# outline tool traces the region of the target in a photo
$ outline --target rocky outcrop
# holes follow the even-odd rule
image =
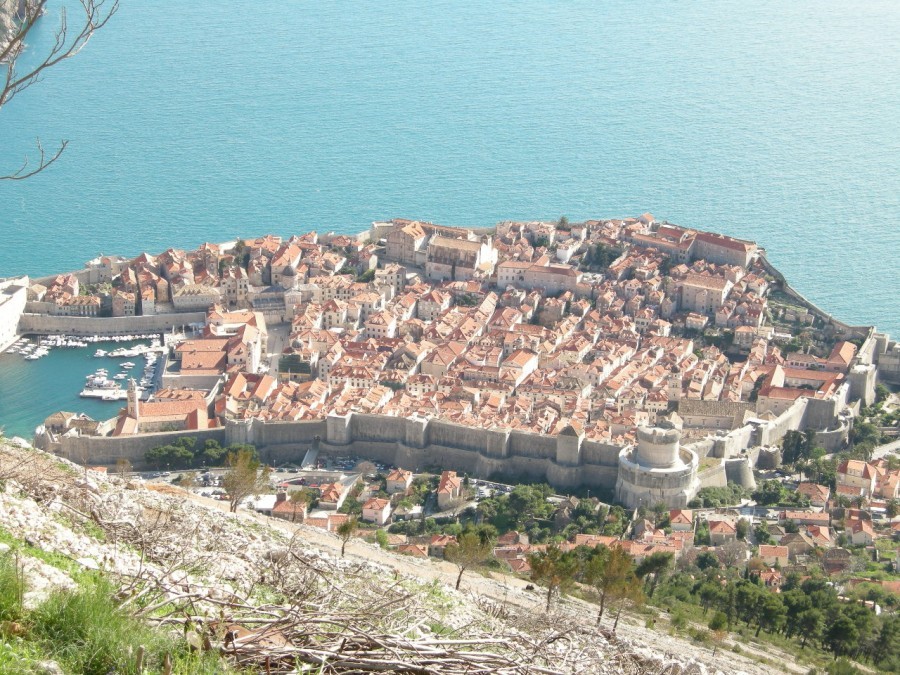
[[[24,16],[26,0],[0,0],[0,48],[4,47],[12,34],[16,27],[16,20]]]
[[[87,571],[112,580],[121,588],[118,597],[148,622],[178,627],[198,649],[219,650],[224,658],[240,658],[247,667],[267,665],[329,662],[334,672],[357,672],[354,665],[365,664],[368,670],[415,672],[603,673],[717,673],[718,667],[697,657],[697,648],[659,633],[651,646],[641,637],[616,636],[595,627],[596,607],[572,600],[548,616],[540,608],[544,599],[506,582],[483,581],[485,593],[460,593],[440,579],[417,574],[417,569],[434,571],[434,562],[407,559],[357,541],[354,546],[365,554],[343,558],[319,545],[328,537],[340,549],[336,536],[313,528],[281,524],[281,530],[249,515],[225,513],[177,488],[90,471],[30,448],[0,446],[0,531],[7,553],[13,547],[26,579],[28,606],[38,604],[53,588],[68,588]],[[763,673],[753,667],[728,663],[727,672]]]

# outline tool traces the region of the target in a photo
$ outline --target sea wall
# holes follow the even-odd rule
[[[766,271],[776,279],[783,293],[797,301],[811,313],[824,323],[829,326],[834,334],[845,339],[860,338],[866,338],[872,330],[872,326],[851,326],[834,318],[833,316],[810,301],[798,291],[791,287],[782,273],[767,259],[765,255],[761,255],[759,259],[761,264]]]
[[[86,336],[91,335],[101,335],[106,336],[168,332],[174,328],[179,329],[192,323],[201,323],[205,321],[205,312],[192,312],[143,316],[115,317],[81,317],[55,316],[27,313],[20,316],[18,330],[19,334],[61,334]]]

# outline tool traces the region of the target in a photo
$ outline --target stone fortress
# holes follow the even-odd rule
[[[823,400],[801,397],[777,415],[753,403],[686,400],[677,401],[672,412],[656,420],[657,427],[638,426],[633,443],[619,444],[589,439],[576,421],[553,435],[501,428],[473,428],[440,419],[416,416],[404,417],[367,413],[328,414],[323,420],[275,421],[256,419],[229,419],[221,426],[207,430],[155,432],[130,436],[83,435],[74,429],[61,434],[39,426],[34,441],[36,446],[77,462],[114,466],[119,459],[127,459],[137,468],[145,466],[144,453],[151,448],[170,443],[183,436],[218,440],[221,444],[248,443],[255,445],[266,463],[300,462],[313,444],[325,455],[348,455],[365,457],[416,471],[441,467],[480,477],[511,477],[545,481],[559,489],[587,487],[603,489],[629,507],[662,502],[673,508],[684,507],[702,487],[724,486],[730,481],[749,488],[755,487],[753,469],[766,448],[775,447],[789,430],[815,429],[817,443],[833,450],[845,442],[852,420],[847,401],[855,395],[865,396],[868,383],[845,382],[835,395]],[[869,370],[877,338],[871,332],[854,359],[854,365]],[[690,435],[694,440],[682,445],[682,434]]]
[[[699,456],[692,450],[680,447],[680,433],[676,428],[637,427],[637,446],[623,448],[619,454],[619,470],[616,486],[616,500],[628,507],[664,503],[671,507],[685,507],[700,489],[698,474]]]
[[[791,430],[816,431],[815,443],[832,452],[844,447],[860,402],[872,404],[876,377],[890,378],[892,358],[900,349],[872,328],[843,325],[798,297],[752,243],[672,226],[647,215],[623,221],[591,221],[559,233],[553,223],[501,223],[494,236],[412,221],[376,222],[368,239],[308,234],[284,242],[270,235],[250,242],[245,267],[227,267],[237,243],[205,244],[197,251],[91,261],[86,271],[40,280],[45,284],[9,283],[0,311],[8,335],[41,333],[108,334],[168,330],[177,324],[212,321],[199,311],[215,300],[272,324],[292,324],[290,355],[297,367],[273,377],[258,374],[258,354],[266,326],[207,337],[254,350],[255,358],[225,353],[202,386],[186,379],[183,357],[177,380],[163,386],[209,390],[201,399],[177,388],[167,407],[193,409],[176,421],[130,407],[115,420],[93,422],[90,432],[61,413],[63,423],[39,427],[34,438],[38,446],[78,462],[113,465],[122,458],[142,468],[146,451],[184,436],[255,445],[268,463],[299,462],[313,445],[326,455],[357,455],[414,470],[452,469],[480,477],[543,480],[558,488],[597,487],[630,507],[651,503],[683,508],[703,486],[753,485],[753,467]],[[807,308],[793,323],[816,324],[839,345],[827,359],[800,352],[773,357],[775,330],[763,324],[770,281]],[[79,284],[106,281],[118,275],[143,300],[109,316],[69,314]],[[746,357],[731,362],[716,350],[695,349],[692,340],[668,337],[675,324],[687,333],[711,326],[733,329],[735,345]],[[605,275],[582,270],[572,256],[587,256],[597,242],[617,241],[623,252]],[[199,276],[211,283],[196,306],[179,305],[173,288],[193,289]],[[337,274],[352,258],[374,279],[363,283]],[[669,276],[660,267],[664,253],[678,263]],[[233,276],[255,292],[232,293]],[[556,262],[542,252],[553,237]]]

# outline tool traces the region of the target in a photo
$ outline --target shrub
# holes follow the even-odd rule
[[[14,558],[10,553],[0,555],[0,621],[14,621],[20,618],[22,613],[22,599],[25,591],[24,582]]]
[[[32,630],[29,638],[40,643],[45,651],[62,664],[68,672],[75,672],[86,675],[105,675],[110,672],[135,674],[138,649],[143,646],[145,650],[144,665],[149,670],[160,668],[166,653],[172,657],[174,673],[216,673],[227,672],[214,654],[191,654],[184,640],[175,640],[141,622],[118,607],[113,600],[113,589],[107,582],[91,581],[77,591],[57,591],[27,616]]]
[[[687,617],[680,611],[676,611],[671,618],[671,625],[675,628],[680,630],[685,628],[688,623]]]
[[[708,641],[710,637],[708,631],[701,629],[692,628],[689,632],[691,638],[697,642],[704,643]]]
[[[717,611],[708,624],[709,630],[720,631],[726,630],[728,623],[727,617],[722,611]]]

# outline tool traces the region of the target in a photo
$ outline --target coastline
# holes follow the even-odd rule
[[[585,437],[580,431],[575,447],[560,430],[538,434],[501,427],[486,429],[469,428],[439,417],[399,419],[395,414],[324,411],[319,419],[306,421],[227,420],[215,429],[188,433],[222,442],[255,444],[272,462],[285,461],[320,437],[323,449],[331,453],[351,452],[373,456],[390,464],[422,466],[435,459],[480,475],[506,472],[530,474],[567,487],[588,484],[613,489],[624,442]],[[434,231],[434,243],[456,235],[472,249],[501,236],[512,227],[533,228],[536,237],[555,232],[565,239],[577,231],[583,239],[590,228],[613,226],[631,232],[615,244],[619,261],[661,249],[681,260],[696,246],[692,259],[704,256],[733,260],[737,251],[747,270],[758,267],[775,281],[776,286],[809,313],[805,324],[833,340],[854,339],[861,342],[855,363],[862,369],[852,385],[843,385],[835,404],[799,399],[795,405],[775,407],[772,421],[740,425],[725,433],[720,430],[701,442],[695,439],[690,446],[697,458],[717,458],[723,461],[703,473],[704,484],[724,484],[726,476],[751,476],[733,462],[747,462],[740,454],[753,447],[777,442],[788,429],[812,425],[818,428],[820,443],[835,449],[848,438],[849,422],[841,412],[852,388],[857,396],[873,386],[877,343],[873,326],[851,326],[833,318],[795,291],[755,244],[659,222],[647,214],[635,219],[577,222],[560,231],[553,223],[504,221],[498,226],[477,231],[423,224]],[[100,317],[55,317],[28,312],[22,314],[18,325],[27,333],[115,334],[167,330],[182,323],[201,324],[206,318],[205,312],[174,312],[146,316]],[[72,459],[87,455],[100,464],[111,464],[123,457],[140,466],[146,449],[172,440],[187,432],[149,432],[126,438],[88,436],[54,439],[38,428],[35,442]],[[295,241],[331,250],[332,243],[356,251],[379,251],[378,273],[384,272],[391,255],[386,255],[385,242],[400,228],[418,228],[418,221],[398,220],[374,223],[371,229],[352,235],[304,235]],[[44,277],[36,281],[51,285],[70,275],[85,284],[108,278],[117,269],[126,270],[131,262],[113,255],[86,262],[85,268],[67,274]],[[692,401],[689,407],[670,401],[669,410],[691,415],[713,415],[717,401]],[[216,244],[203,244],[197,251],[211,251],[223,256],[238,247],[238,239]],[[431,269],[408,267],[414,275],[457,274],[442,264],[428,262]],[[267,323],[285,324],[285,309],[264,309]],[[502,272],[494,270],[479,283],[494,288],[503,287]],[[243,240],[265,248],[270,237]],[[270,243],[281,250],[290,245],[275,237]],[[577,247],[581,256],[592,247],[583,240]],[[578,286],[578,294],[594,296],[589,286]],[[115,419],[103,423],[103,429],[112,429]],[[137,259],[152,262],[156,257],[144,255]],[[565,263],[559,263],[559,270],[572,269]],[[283,305],[290,291],[282,289]],[[311,279],[304,292],[316,287]],[[636,235],[637,229],[645,228],[647,234]]]

